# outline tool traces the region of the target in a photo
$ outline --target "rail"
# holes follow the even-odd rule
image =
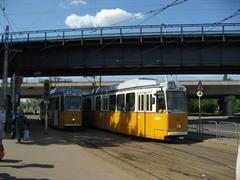
[[[207,35],[221,35],[225,40],[225,35],[234,34],[240,34],[240,23],[225,23],[221,24],[175,24],[147,25],[125,26],[102,27],[84,28],[66,29],[44,30],[31,31],[9,32],[9,42],[23,42],[38,41],[61,40],[63,41],[71,39],[81,39],[81,41],[86,38],[99,38],[102,42],[102,38],[109,37],[118,37],[122,38],[128,36],[138,36],[141,38],[144,36],[161,36],[159,37],[168,36],[173,36],[171,35],[179,36],[182,38],[186,35],[199,35],[203,37]],[[0,43],[3,43],[5,38],[5,34],[0,32]]]

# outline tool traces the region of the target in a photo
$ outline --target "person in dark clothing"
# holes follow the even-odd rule
[[[24,130],[26,122],[26,119],[22,110],[20,106],[18,106],[17,109],[17,111],[13,122],[15,125],[17,139],[17,143],[21,143],[21,140],[23,137]]]

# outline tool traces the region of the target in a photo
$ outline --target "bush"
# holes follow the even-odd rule
[[[218,104],[216,99],[202,99],[201,102],[201,107],[202,113],[212,113],[212,114],[216,112],[218,109]],[[188,112],[191,113],[198,113],[199,111],[199,100],[197,99],[192,99],[188,101]]]

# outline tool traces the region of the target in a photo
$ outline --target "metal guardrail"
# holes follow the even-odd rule
[[[233,134],[234,132],[235,136],[236,141],[237,139],[237,143],[239,142],[240,138],[240,123],[234,122],[217,121],[207,121],[209,125],[209,123],[215,124],[215,130],[204,129],[203,127],[202,135],[203,134],[207,134],[203,132],[209,131],[214,132],[215,132],[216,138],[217,139],[221,139],[222,136],[223,138],[223,133],[229,133]],[[224,126],[222,125],[233,125],[235,129],[235,131],[229,130],[224,130],[223,128]],[[204,127],[204,124],[203,125]]]
[[[218,124],[219,128],[219,138],[221,138],[222,131],[223,132],[232,133],[235,133],[236,140],[238,141],[239,133],[239,129],[238,131],[239,127],[238,129],[239,124],[234,122],[219,122],[219,126]],[[225,129],[225,131],[221,130],[221,125],[224,124],[234,125],[236,131],[234,132],[230,131],[226,131]]]
[[[215,130],[216,138],[219,138],[219,129],[218,122],[216,121],[208,121],[208,123],[216,124],[215,125]],[[204,127],[202,133],[204,134]]]
[[[9,42],[23,42],[38,41],[57,40],[61,40],[63,41],[67,39],[80,39],[82,40],[86,38],[100,38],[101,40],[105,37],[120,37],[120,38],[128,36],[139,36],[139,37],[155,35],[160,36],[176,35],[182,37],[185,35],[200,35],[204,37],[206,35],[222,35],[224,40],[225,35],[232,34],[240,34],[240,23],[223,23],[221,24],[173,24],[149,25],[125,26],[102,27],[84,28],[66,29],[44,30],[31,31],[11,32],[9,34]],[[5,34],[1,32],[0,37],[1,37],[0,42],[4,43],[4,38]]]

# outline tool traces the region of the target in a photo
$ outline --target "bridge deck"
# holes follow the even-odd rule
[[[240,67],[239,55],[240,47],[240,22],[233,24],[218,24],[162,25],[132,26],[76,29],[68,29],[41,31],[36,31],[14,32],[9,33],[10,53],[9,74],[13,73],[25,76],[49,76],[80,75],[108,75],[131,74],[200,74],[198,73],[209,74],[240,73]],[[3,46],[5,35],[1,33],[2,39],[0,46]],[[0,63],[0,74],[2,71],[2,66]],[[3,50],[0,54],[3,57]]]

